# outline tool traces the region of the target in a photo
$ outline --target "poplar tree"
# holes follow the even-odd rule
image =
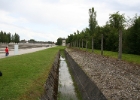
[[[115,13],[110,15],[109,20],[110,18],[110,23],[116,30],[117,28],[117,30],[119,34],[119,48],[118,53],[119,51],[118,55],[118,59],[121,59],[122,57],[122,30],[124,27],[125,18],[123,14],[121,14],[123,15],[119,14],[119,12],[117,12]]]
[[[96,17],[96,11],[95,13],[94,8],[93,6],[90,10],[89,8],[89,25],[90,35],[92,38],[92,53],[94,50],[94,35],[97,24]]]

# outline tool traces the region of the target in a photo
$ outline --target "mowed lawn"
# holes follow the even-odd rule
[[[41,94],[43,93],[44,89],[44,85],[55,58],[57,54],[60,49],[64,49],[64,47],[57,46],[59,47],[55,47],[39,51],[32,53],[21,55],[0,59],[0,70],[3,74],[2,78],[1,76],[0,79],[0,100],[38,100]]]

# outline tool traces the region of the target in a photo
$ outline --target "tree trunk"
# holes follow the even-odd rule
[[[78,39],[77,42],[77,48],[79,47],[79,43],[78,45],[79,41]]]
[[[83,38],[82,40],[82,50],[83,48]]]
[[[87,39],[86,41],[86,52],[87,50]]]
[[[80,48],[80,41],[82,40],[79,40],[79,50]]]
[[[77,40],[76,42],[76,48],[77,46]]]
[[[103,33],[101,36],[101,55],[103,55]]]
[[[72,47],[74,47],[74,42],[72,42]]]
[[[74,47],[74,42],[72,42],[72,47]]]
[[[118,59],[122,59],[122,30],[119,30],[119,50]]]
[[[94,52],[94,40],[92,36],[92,52]]]

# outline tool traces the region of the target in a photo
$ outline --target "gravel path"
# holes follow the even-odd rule
[[[129,63],[119,60],[112,58],[106,57],[92,53],[85,53],[87,52],[71,49],[66,49],[68,52],[72,57],[82,68],[87,74],[90,78],[95,83],[105,96],[108,100],[140,100],[140,66],[138,65],[133,64]]]

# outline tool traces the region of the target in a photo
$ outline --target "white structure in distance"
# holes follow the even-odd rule
[[[14,45],[15,56],[16,55],[18,55],[18,45]]]
[[[66,39],[62,39],[62,46],[66,46]]]

